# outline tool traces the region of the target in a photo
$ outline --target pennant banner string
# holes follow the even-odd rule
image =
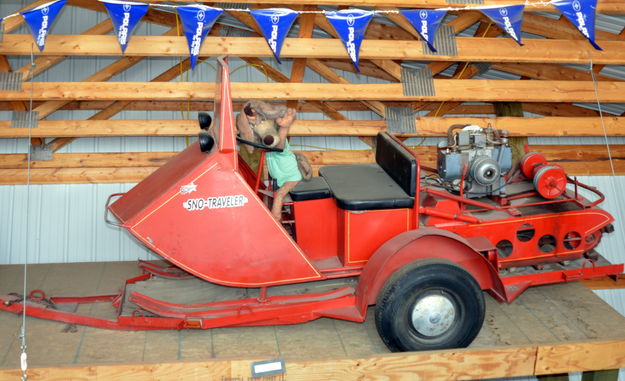
[[[105,7],[109,14],[123,54],[136,27],[150,7],[159,8],[174,9],[181,20],[188,43],[192,69],[194,68],[204,39],[219,16],[224,12],[247,12],[251,15],[268,44],[276,60],[280,63],[280,52],[284,41],[299,14],[323,14],[334,29],[358,72],[359,51],[369,23],[375,14],[400,14],[410,22],[423,41],[427,43],[431,51],[436,52],[434,41],[437,29],[448,11],[477,10],[485,15],[502,29],[521,46],[521,27],[525,6],[552,6],[566,17],[590,43],[596,50],[601,50],[594,40],[595,32],[596,0],[558,0],[530,2],[526,0],[524,4],[504,5],[487,5],[428,9],[366,10],[355,8],[333,11],[321,10],[297,11],[286,8],[250,9],[213,8],[202,4],[176,5],[124,0],[99,0]],[[47,33],[55,18],[67,0],[53,0],[40,6],[5,17],[0,21],[21,14],[27,23],[40,50],[43,51]]]
[[[479,7],[473,6],[464,6],[462,7],[431,8],[432,10],[449,11],[479,10]],[[526,0],[523,4],[526,6],[542,6],[544,7],[553,6],[552,1],[532,1]],[[312,10],[295,11],[301,14],[326,14],[334,11],[318,10],[319,11]],[[146,3],[153,7],[174,9],[179,7],[175,5],[156,3]],[[227,12],[249,12],[253,10],[249,8],[240,9],[239,8],[221,8]],[[377,14],[396,14],[400,13],[399,10],[373,10],[371,11]],[[10,18],[20,16],[20,12],[16,12],[3,17],[0,21],[3,21]]]

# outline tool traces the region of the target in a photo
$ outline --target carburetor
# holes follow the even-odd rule
[[[460,191],[461,179],[464,175],[464,193],[466,197],[475,198],[496,195],[505,196],[505,182],[503,177],[512,167],[512,153],[508,141],[508,131],[489,128],[483,128],[476,125],[462,125],[456,124],[448,128],[446,141],[439,142],[437,154],[437,168],[441,185],[450,190],[456,192]]]

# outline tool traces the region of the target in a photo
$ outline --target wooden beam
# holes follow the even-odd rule
[[[573,40],[584,40],[585,38],[564,16],[559,19],[555,19],[531,13],[524,13],[522,27],[522,31],[547,37],[556,39]],[[595,37],[596,41],[611,40],[618,40],[623,38],[617,34],[611,33],[600,30],[595,30]]]
[[[598,112],[590,109],[563,103],[524,103],[524,111],[547,116],[566,116],[589,117],[598,116]],[[180,101],[133,101],[128,103],[125,109],[130,110],[151,111],[155,110],[168,111],[180,111]],[[494,106],[487,104],[462,104],[449,112],[448,115],[477,115],[494,114]],[[114,101],[73,101],[60,108],[64,110],[101,110],[111,105]],[[358,101],[330,101],[324,103],[339,111],[364,111],[368,109]],[[188,103],[191,111],[213,111],[213,101],[199,101],[193,100]],[[307,102],[298,104],[298,112],[316,112],[320,110]],[[411,102],[394,101],[385,103],[390,106],[405,107],[410,106]],[[438,105],[433,102],[426,102],[421,110],[433,110]],[[0,100],[0,110],[11,110],[10,102]],[[34,101],[34,107],[40,105],[43,101]],[[245,101],[234,101],[236,107]],[[274,104],[283,104],[283,102],[274,102]]]
[[[271,83],[252,83],[234,82],[231,85],[234,100],[262,99],[267,100],[336,100],[379,101],[455,101],[472,102],[495,101],[552,102],[596,102],[596,96],[593,83],[588,81],[546,81],[434,79],[436,96],[403,96],[402,86],[398,83],[385,84]],[[214,97],[215,83],[198,82],[178,83],[122,82],[31,82],[33,100],[65,101],[80,100],[165,100],[210,99]],[[602,102],[625,103],[625,82],[610,82],[602,81],[597,84],[599,97]],[[29,100],[31,95],[31,86],[26,86],[20,91],[0,91],[0,101]]]
[[[598,117],[588,117],[584,118],[574,117],[538,117],[534,118],[524,117],[498,117],[486,118],[464,117],[440,117],[436,118],[426,117],[420,118],[416,118],[417,135],[428,136],[444,136],[450,125],[457,124],[473,124],[485,127],[490,125],[494,128],[508,130],[511,136],[603,136],[602,120]],[[625,118],[619,117],[606,117],[604,120],[607,136],[625,136]]]
[[[569,103],[523,103],[523,109],[527,112],[547,116],[574,116],[585,117],[600,116],[597,111],[590,109],[573,105]]]
[[[96,137],[119,136],[195,136],[200,131],[196,120],[88,120],[78,121],[67,120],[63,121],[40,121],[38,128],[30,130],[33,137]],[[375,136],[379,132],[386,129],[384,121],[319,120],[296,120],[290,129],[290,135],[295,136]],[[10,128],[10,122],[0,121],[0,138],[22,138],[28,136],[28,129]]]
[[[125,182],[139,182],[177,152],[133,152],[125,153],[55,154],[52,161],[31,161],[30,180],[32,184],[72,183]],[[612,174],[605,146],[597,145],[572,146],[564,145],[531,145],[530,150],[542,153],[548,161],[561,165],[569,175],[608,175]],[[348,151],[302,151],[315,170],[324,165],[365,163],[374,161],[373,150],[350,150]],[[25,184],[27,179],[27,158],[25,154],[1,154],[0,159],[0,185]],[[420,164],[434,167],[436,158],[436,146],[418,146],[410,148],[420,156]],[[625,145],[612,145],[611,149],[616,172],[619,176],[625,174]],[[134,173],[132,169],[140,169]],[[295,151],[298,147],[293,145]]]
[[[352,6],[375,6],[380,4],[379,0],[315,0],[314,2],[298,0],[242,0],[241,3],[252,3],[260,5],[286,4],[289,5],[306,4],[327,5]],[[391,0],[383,2],[385,6],[416,8],[447,8],[455,5],[443,0],[420,0],[416,1],[408,0]],[[625,4],[618,0],[600,0],[597,5],[597,11],[603,13],[625,13]],[[547,5],[541,2],[534,3],[523,0],[509,0],[505,4],[527,4],[524,10],[531,11],[548,11],[553,12],[558,10],[555,7]],[[482,5],[491,5],[496,6],[501,5],[500,0],[484,0]],[[187,0],[155,0],[151,2],[187,3]],[[454,6],[460,10],[468,8],[463,5]],[[199,1],[211,4],[214,2],[203,1]]]
[[[180,101],[133,101],[128,104],[126,110],[136,110],[149,111],[153,110],[172,111],[180,111]],[[113,103],[113,101],[73,101],[60,108],[63,110],[100,110],[107,107]],[[353,101],[335,101],[328,103],[338,110],[357,111],[366,110],[366,107],[359,102]],[[492,107],[485,104],[479,105],[463,105],[463,114],[492,114]],[[213,111],[213,102],[209,100],[190,100],[189,105],[190,109],[194,111]],[[306,103],[300,103],[298,106],[298,111],[303,112],[317,112],[317,109]],[[6,101],[0,101],[0,111],[12,110],[10,102]],[[389,102],[390,105],[397,106],[407,106],[410,102]],[[245,102],[240,100],[234,102],[235,108]],[[35,108],[42,103],[42,101],[34,101],[33,104]],[[284,102],[277,101],[272,104],[284,104]]]
[[[560,63],[587,64],[591,58],[595,64],[607,64],[620,65],[625,64],[625,41],[600,41],[603,51],[596,51],[584,40],[525,39],[522,48],[509,38],[487,38],[457,37],[457,56],[433,55],[423,53],[421,41],[395,41],[391,44],[385,40],[364,40],[361,47],[360,59],[399,59],[429,61],[517,62],[540,63]],[[120,56],[119,46],[115,36],[85,35],[51,35],[47,37],[46,48],[40,55]],[[207,37],[201,51],[201,56],[215,56],[224,54],[241,57],[273,57],[272,53],[263,38],[255,37]],[[307,39],[287,38],[282,49],[281,58],[347,58],[347,53],[339,40],[314,38]],[[188,47],[184,37],[146,36],[136,35],[126,51],[124,56],[188,56]],[[29,35],[7,34],[0,45],[0,54],[9,55],[29,55],[33,37]]]
[[[569,344],[514,346],[382,354],[364,358],[335,358],[323,360],[298,360],[286,359],[286,374],[280,377],[286,380],[318,380],[339,379],[347,381],[367,379],[419,379],[438,380],[461,379],[479,379],[541,375],[625,367],[625,340],[597,342],[582,342]],[[81,379],[85,381],[110,379],[131,381],[189,379],[211,378],[217,380],[251,379],[250,363],[256,359],[239,360],[218,360],[198,362],[180,362],[153,364],[123,364],[29,369],[29,380]],[[22,370],[16,369],[0,369],[0,379],[19,379]]]
[[[517,63],[493,63],[490,68],[535,79],[546,80],[563,80],[586,81],[592,81],[593,78],[590,72],[572,68],[566,66],[555,64],[531,64],[527,63],[523,64]],[[596,81],[619,81],[620,79],[603,75],[595,74]]]
[[[603,136],[602,120],[597,117],[580,118],[576,117],[539,117],[535,118],[519,117],[494,117],[490,118],[476,117],[416,117],[417,132],[397,134],[404,137],[444,137],[449,126],[456,124],[472,124],[484,127],[490,126],[494,128],[507,130],[511,136],[548,136],[552,137],[571,136]],[[31,130],[31,137],[95,137],[118,136],[195,136],[199,131],[197,121],[192,120],[58,120],[56,121],[40,121],[38,128]],[[376,136],[378,132],[386,131],[386,122],[382,120],[296,120],[289,131],[291,136]],[[625,136],[625,117],[610,117],[604,119],[607,136]],[[0,138],[26,138],[29,130],[10,127],[10,121],[0,121]]]
[[[54,160],[46,161],[31,161],[31,169],[96,168],[128,168],[151,167],[159,167],[163,165],[170,159],[178,153],[174,152],[135,152],[133,153],[67,153],[55,155]],[[27,156],[24,154],[8,154],[2,155],[3,159],[0,165],[0,169],[23,169],[27,168]]]

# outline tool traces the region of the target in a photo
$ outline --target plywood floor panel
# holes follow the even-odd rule
[[[323,318],[306,324],[283,326],[221,328],[209,330],[157,331],[113,331],[88,327],[74,327],[67,324],[27,318],[27,331],[29,366],[92,365],[118,363],[151,363],[216,359],[248,358],[263,359],[282,357],[289,359],[319,359],[369,356],[387,351],[376,331],[373,306],[368,312],[368,318],[363,324]],[[552,343],[593,339],[602,340],[625,338],[625,319],[579,282],[530,288],[511,304],[500,304],[486,294],[486,315],[483,329],[471,347]],[[116,293],[125,280],[140,273],[135,263],[117,262],[118,263],[58,264],[29,266],[29,289],[40,288],[56,296],[75,295],[79,296]],[[0,311],[0,367],[13,368],[19,365],[19,332],[21,317]],[[15,292],[22,293],[22,266],[0,266],[0,294]],[[78,307],[80,312],[114,318],[116,312],[107,302]],[[202,296],[202,292],[195,291],[191,282],[178,281],[186,293],[184,297],[191,300]],[[160,284],[162,295],[175,295],[167,282]]]

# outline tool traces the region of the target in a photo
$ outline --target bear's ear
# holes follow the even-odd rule
[[[255,140],[254,133],[249,124],[247,118],[243,112],[240,112],[237,116],[236,121],[236,125],[239,133],[242,139],[252,142]],[[246,148],[249,154],[253,153],[254,147],[249,145],[245,145]]]
[[[273,119],[280,118],[284,116],[287,110],[286,106],[282,105],[272,105],[263,101],[251,101],[250,103],[252,107],[266,119]]]

